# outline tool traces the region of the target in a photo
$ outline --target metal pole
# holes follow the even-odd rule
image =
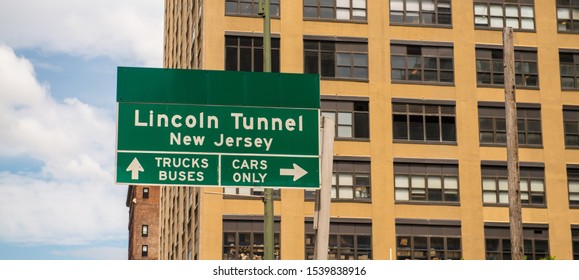
[[[512,260],[523,260],[524,256],[522,226],[522,215],[520,189],[519,159],[518,150],[518,140],[517,117],[515,90],[515,73],[513,33],[512,27],[505,27],[503,31],[503,39],[504,71],[506,125],[507,135],[507,155],[508,177],[508,195],[509,209],[510,231]]]
[[[330,217],[331,192],[332,182],[333,156],[333,144],[335,132],[335,120],[324,116],[322,119],[322,125],[323,129],[322,136],[321,172],[321,187],[316,196],[315,239],[316,237],[315,243],[314,260],[328,260],[328,254],[329,237]]]
[[[266,188],[264,192],[264,260],[275,260],[274,253],[274,218],[273,191],[271,188]],[[258,4],[259,6],[259,14],[264,17],[263,46],[263,72],[271,72],[271,51],[270,18],[270,0],[259,0]]]

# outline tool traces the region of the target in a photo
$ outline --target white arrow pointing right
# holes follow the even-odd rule
[[[296,181],[308,173],[307,171],[306,171],[298,165],[294,163],[292,169],[283,169],[285,168],[280,169],[280,175],[283,176],[293,176],[293,181]]]

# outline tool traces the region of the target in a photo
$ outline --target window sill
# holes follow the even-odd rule
[[[446,82],[429,82],[419,81],[399,80],[392,80],[391,84],[403,84],[418,85],[437,86],[442,86],[453,87],[455,86],[454,82],[450,83]]]
[[[574,91],[579,92],[579,88],[561,88],[561,90],[566,92],[570,92]]]
[[[371,199],[342,199],[332,198],[331,201],[333,203],[361,203],[370,204],[372,203]],[[315,198],[305,198],[304,201],[309,202],[315,202]]]
[[[240,196],[232,194],[225,194],[224,192],[223,197],[223,199],[230,200],[263,200],[263,196],[255,195],[254,196],[256,197],[250,197],[247,195]],[[276,201],[280,201],[281,199],[281,197],[274,197],[272,198]]]
[[[366,25],[369,22],[366,20],[343,20],[335,19],[315,18],[308,18],[304,17],[303,19],[304,21],[321,22],[341,23],[345,23],[362,24]]]
[[[392,141],[394,142],[392,143],[399,144],[413,144],[432,145],[443,145],[458,146],[458,144],[455,140],[455,142],[442,142],[438,141],[436,142],[426,141],[408,140],[404,140],[396,139]]]
[[[431,206],[460,206],[460,202],[448,202],[428,201],[401,201],[395,200],[395,204],[402,205]]]
[[[490,31],[503,31],[503,28],[479,27],[475,26],[475,30]],[[532,33],[536,33],[536,31],[535,29],[531,30],[525,29],[513,29],[514,32]]]
[[[558,34],[573,35],[579,35],[579,28],[578,30],[570,31],[562,31],[558,30]]]
[[[357,142],[370,142],[370,139],[368,138],[351,138],[339,137],[335,137],[334,140],[337,141]]]
[[[547,206],[545,205],[521,205],[522,208],[539,209],[547,209]],[[498,204],[500,203],[493,204],[487,203],[483,203],[483,207],[509,207],[509,205],[507,204]]]
[[[502,144],[484,143],[480,143],[480,147],[493,147],[502,148],[506,148],[507,145],[506,144]],[[519,144],[519,148],[538,149],[543,149],[543,145],[533,145],[523,144]]]
[[[406,23],[397,23],[399,22],[394,23],[390,22],[390,26],[401,27],[411,27],[430,28],[436,28],[449,29],[453,29],[453,27],[452,25],[442,24],[426,24]]]
[[[233,14],[227,14],[226,12],[225,16],[229,17],[233,17],[250,18],[259,18],[259,19],[263,18],[262,16],[258,15],[251,15]],[[277,19],[277,20],[281,19],[280,16],[271,16],[271,19]]]
[[[321,80],[332,81],[342,81],[353,82],[357,82],[368,83],[369,81],[368,79],[364,79],[348,78],[330,77],[319,76],[321,77]],[[316,74],[315,72],[314,74]]]
[[[504,85],[486,84],[478,84],[477,82],[477,87],[480,88],[489,88],[504,89]],[[540,90],[540,87],[530,86],[520,86],[516,85],[516,89],[527,90]]]

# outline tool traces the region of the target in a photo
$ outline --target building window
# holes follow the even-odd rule
[[[226,35],[225,38],[226,47],[225,62],[225,70],[232,71],[263,72],[263,39],[259,37],[240,36]],[[272,72],[280,72],[280,42],[279,38],[271,38],[271,66]]]
[[[395,198],[396,202],[403,202],[407,201],[418,202],[438,203],[443,202],[459,202],[458,181],[458,166],[455,164],[431,164],[409,163],[394,163],[394,176]]]
[[[574,53],[570,52],[559,52],[561,82],[562,89],[579,90],[579,52]]]
[[[502,224],[498,225],[485,225],[485,242],[486,260],[511,260],[512,258],[511,254],[510,231],[508,224]],[[527,260],[534,260],[545,259],[549,257],[549,241],[548,228],[541,226],[523,225],[523,233],[524,253]]]
[[[368,101],[353,101],[331,100],[321,100],[321,106],[322,116],[328,117],[335,120],[335,138],[358,139],[369,139],[369,108]]]
[[[223,260],[263,260],[264,256],[264,227],[263,218],[254,220],[232,219],[223,219]],[[274,259],[280,259],[280,224],[279,219],[274,222]]]
[[[451,84],[454,82],[453,65],[453,47],[439,46],[428,46],[405,44],[397,44],[393,43],[391,46],[391,77],[393,81],[406,81],[414,83],[424,83]]]
[[[426,221],[401,221],[397,220],[396,225],[396,235],[397,249],[396,256],[397,260],[407,260],[411,259],[420,260],[443,260],[447,259],[458,260],[462,258],[461,239],[461,229],[460,225],[456,225],[444,224],[444,222]]]
[[[148,255],[148,245],[142,245],[142,257],[147,257]]]
[[[573,260],[579,260],[579,226],[572,226],[572,237],[573,255]]]
[[[502,205],[508,205],[508,174],[506,166],[482,165],[482,181],[483,203],[493,205],[497,204]],[[544,173],[544,168],[540,167],[520,167],[520,188],[521,204],[524,206],[545,206],[546,200]]]
[[[564,121],[565,143],[567,148],[579,148],[579,108],[569,109],[564,108],[563,113]]]
[[[481,144],[493,144],[506,145],[506,132],[505,111],[504,107],[479,107],[479,139]],[[525,146],[538,146],[542,145],[542,139],[540,109],[536,108],[522,108],[517,106],[518,140],[518,144]]]
[[[258,16],[258,0],[225,0],[225,14],[231,16]],[[273,18],[280,18],[280,0],[270,0],[270,16]]]
[[[504,70],[503,49],[482,48],[476,48],[476,55],[477,81],[478,86],[485,85],[504,85]],[[519,87],[528,87],[535,88],[539,86],[538,76],[537,51],[529,51],[515,50],[515,84]]]
[[[571,207],[579,207],[579,168],[574,168],[568,167],[567,170],[568,183],[569,199],[569,203]]]
[[[323,19],[328,20],[351,21],[367,21],[366,0],[303,0],[303,14],[305,19]]]
[[[557,0],[557,8],[558,30],[561,32],[579,32],[579,1],[575,0]]]
[[[393,102],[393,134],[394,140],[406,141],[423,142],[456,143],[455,105],[450,105],[422,104],[403,103]]]
[[[502,29],[506,26],[511,27],[516,30],[535,30],[534,15],[534,0],[511,0],[507,1],[487,0],[474,0],[475,27],[479,28],[496,29]]]
[[[451,0],[390,0],[390,22],[398,24],[423,25],[438,25],[451,26],[452,22],[451,13]]]
[[[148,237],[148,225],[142,225],[142,237]]]
[[[142,193],[143,199],[148,199],[149,197],[149,188],[146,187],[142,189]]]
[[[309,73],[320,74],[322,78],[334,78],[343,79],[364,80],[368,80],[368,47],[367,43],[355,42],[338,42],[332,41],[304,40],[304,69],[305,73]]]
[[[253,196],[260,197],[264,195],[265,188],[257,187],[252,188],[250,187],[241,187],[237,188],[231,187],[225,187],[223,193],[226,195],[233,195],[248,196]],[[281,192],[279,188],[275,188],[274,190],[273,188],[273,198],[278,200],[281,196]],[[231,197],[235,198],[235,196]]]
[[[370,201],[371,199],[370,161],[359,161],[343,159],[341,160],[334,160],[333,167],[331,196],[332,200]],[[315,199],[315,190],[305,190],[305,200],[311,200]]]
[[[334,220],[330,222],[330,226],[328,250],[328,260],[372,260],[372,227],[371,223],[358,221],[355,220],[344,222]],[[313,260],[315,247],[315,234],[312,222],[305,222],[305,246],[306,260]]]

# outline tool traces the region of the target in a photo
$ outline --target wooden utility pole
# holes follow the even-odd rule
[[[503,31],[504,82],[505,90],[505,106],[506,120],[507,142],[508,191],[509,213],[510,226],[511,250],[512,260],[523,260],[524,258],[521,202],[520,189],[520,184],[518,145],[517,112],[516,106],[515,87],[515,73],[513,31],[512,27],[505,27]]]

